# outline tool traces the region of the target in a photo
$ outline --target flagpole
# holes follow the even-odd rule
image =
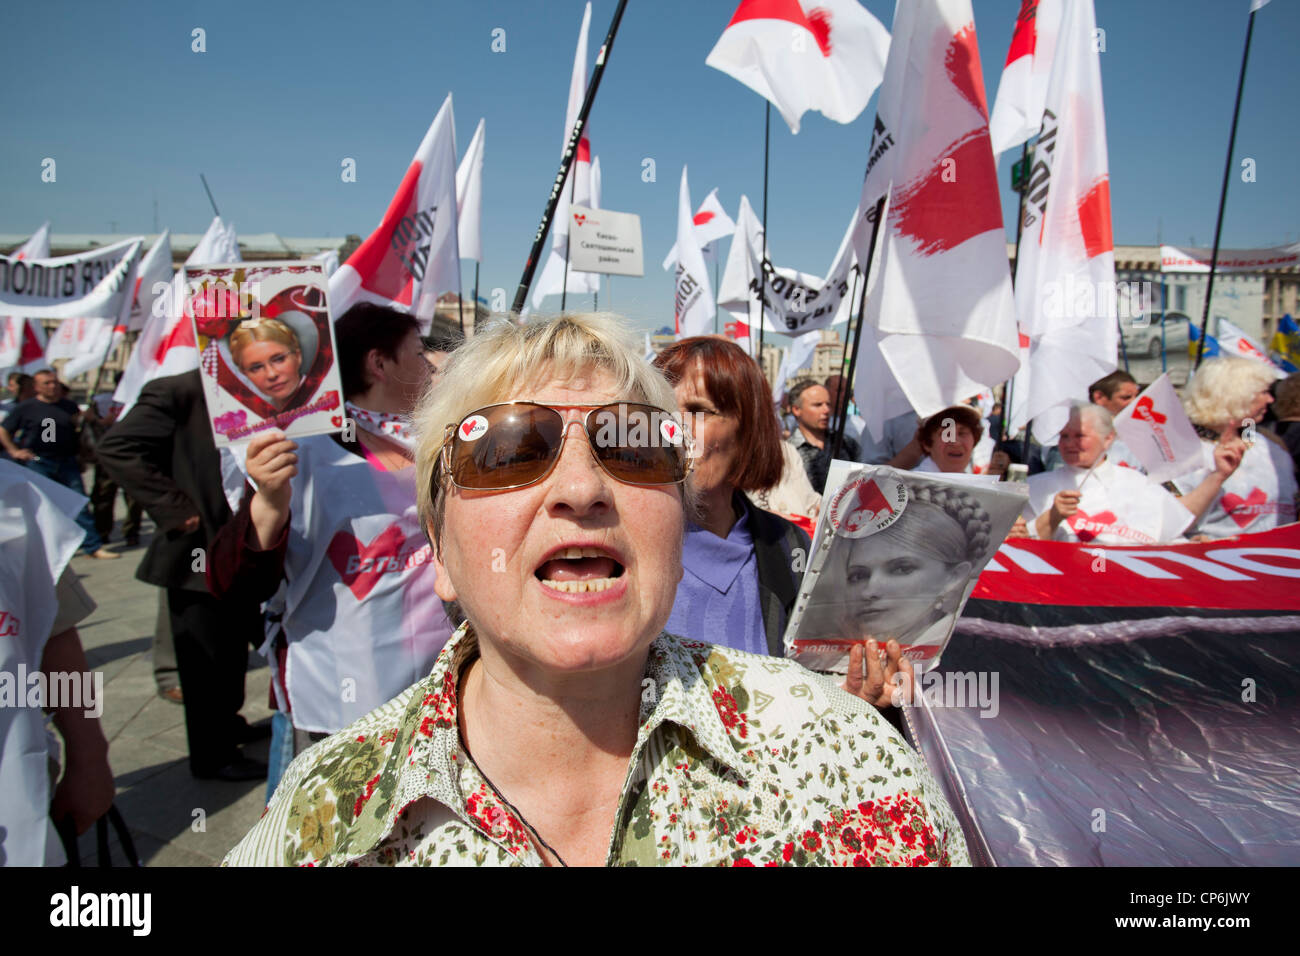
[[[475,275],[473,296],[474,324],[476,330],[477,325],[477,304],[479,300],[479,274],[480,264],[478,260],[475,260],[476,264],[475,269]]]
[[[760,262],[759,331],[757,359],[761,370],[763,367],[763,356],[765,316],[766,274],[768,265],[767,224],[768,202],[768,185],[770,130],[770,100],[765,100],[765,122],[763,184],[763,218],[762,222],[763,234]]]
[[[578,146],[594,101],[627,1],[620,0],[604,43],[598,52],[593,71],[578,117],[575,122],[540,223],[521,278],[512,307],[512,312],[517,314],[523,309],[537,265],[542,247],[548,234],[563,185],[576,158]]]
[[[220,219],[220,214],[210,189],[208,185],[204,174],[200,172],[200,177],[208,198],[216,216]]]
[[[865,301],[869,280],[870,263],[874,257],[874,251],[880,229],[880,223],[886,196],[882,196],[878,201],[871,215],[872,223],[872,233],[865,264],[862,264],[862,287],[859,299],[857,331],[854,337],[847,378],[850,389],[854,379],[864,317]],[[841,419],[834,438],[832,459],[838,458],[841,449],[845,420]],[[847,401],[844,408],[847,410]]]
[[[569,270],[569,259],[571,244],[569,240],[565,241],[565,253],[561,295],[561,315],[565,312],[567,300],[567,278]],[[571,194],[569,204],[570,210],[576,197],[576,175],[572,175],[572,169],[570,182],[571,188]],[[571,225],[569,226],[571,240]]]
[[[718,287],[719,283],[719,262],[715,253],[715,283],[713,289],[715,300],[719,291]],[[715,301],[714,334],[718,334],[718,314]]]
[[[1227,154],[1225,163],[1214,238],[1210,271],[1208,277],[1197,356],[1193,371],[1198,370],[1203,357],[1208,329],[1208,321],[1213,287],[1230,174],[1233,163],[1233,153],[1249,52],[1256,13],[1253,4],[1249,16],[1248,27],[1239,76]]]
[[[850,304],[850,315],[845,330],[845,340],[837,372],[840,376],[843,383],[840,390],[843,397],[842,408],[832,408],[832,434],[842,434],[847,418],[847,409],[849,401],[849,395],[852,390],[852,380],[844,380],[844,359],[848,356],[849,334],[852,328],[852,303],[858,298],[857,291],[860,272],[856,267],[853,271],[853,284],[851,288],[849,300]]]
[[[1027,180],[1027,176],[1017,191],[1019,196],[1015,250],[1016,254],[1011,267],[1012,286],[1014,290],[1020,255],[1020,246],[1022,238]],[[999,422],[1000,432],[999,441],[1006,442],[1008,423],[1011,417],[1012,399],[1014,391],[1014,375],[1005,382],[1003,400],[1003,414]],[[1028,138],[1022,144],[1021,163],[1027,174]]]

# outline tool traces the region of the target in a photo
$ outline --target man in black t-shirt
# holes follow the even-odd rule
[[[61,387],[53,370],[46,369],[34,373],[36,397],[20,403],[11,410],[0,427],[0,443],[12,458],[48,478],[81,494],[85,494],[78,460],[80,411],[76,403],[60,397]],[[76,517],[77,523],[86,533],[82,546],[84,552],[95,558],[114,559],[121,555],[105,550],[88,505]]]

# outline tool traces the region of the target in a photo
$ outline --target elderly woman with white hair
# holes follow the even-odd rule
[[[1286,447],[1267,431],[1255,429],[1274,397],[1268,389],[1278,374],[1264,362],[1235,356],[1207,360],[1185,388],[1183,399],[1186,412],[1202,438],[1202,466],[1174,480],[1174,484],[1183,495],[1183,503],[1200,516],[1194,532],[1214,539],[1263,531],[1296,521],[1297,482]],[[1240,467],[1218,479],[1215,464],[1224,448],[1240,456]]]
[[[1061,468],[1031,476],[1028,481],[1029,499],[1023,515],[1030,537],[1105,545],[1147,545],[1179,541],[1197,516],[1183,502],[1138,471],[1111,462],[1106,454],[1116,438],[1111,414],[1104,407],[1081,402],[1072,408],[1069,419],[1059,436],[1059,449],[1065,464]]]
[[[293,762],[263,818],[225,861],[250,864],[471,865],[940,865],[969,862],[961,830],[925,765],[872,706],[789,661],[708,644],[705,632],[679,637],[664,633],[681,575],[685,520],[692,503],[689,456],[671,388],[608,317],[570,315],[548,323],[500,324],[480,332],[449,361],[442,384],[419,406],[416,466],[421,517],[431,541],[439,596],[458,605],[466,619],[439,656],[429,676]]]

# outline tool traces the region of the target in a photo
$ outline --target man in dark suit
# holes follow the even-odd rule
[[[219,454],[214,443],[198,370],[148,382],[129,414],[109,428],[97,449],[98,459],[128,495],[142,503],[158,527],[137,571],[137,579],[166,589],[185,710],[191,773],[205,779],[248,780],[266,776],[266,764],[242,756],[237,745],[260,736],[238,715],[243,703],[248,641],[260,642],[263,628],[257,602],[240,598],[217,601],[207,590],[205,572],[210,544],[219,528],[232,517],[222,486]]]

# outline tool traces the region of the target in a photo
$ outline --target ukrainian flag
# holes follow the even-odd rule
[[[1282,316],[1278,324],[1278,328],[1271,340],[1269,348],[1271,360],[1283,370],[1289,373],[1300,371],[1300,327],[1290,314]]]

